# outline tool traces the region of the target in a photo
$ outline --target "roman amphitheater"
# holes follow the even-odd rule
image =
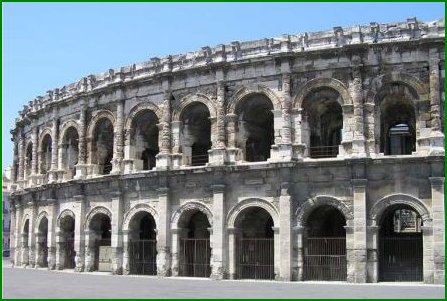
[[[426,23],[411,18],[399,23],[366,25],[243,42],[235,41],[181,55],[168,56],[86,77],[33,99],[20,111],[12,133],[14,144],[11,244],[11,259],[15,267],[73,269],[78,272],[104,271],[116,274],[138,274],[178,277],[210,277],[214,279],[271,279],[287,281],[332,280],[352,282],[409,281],[444,284],[444,55],[444,19]]]

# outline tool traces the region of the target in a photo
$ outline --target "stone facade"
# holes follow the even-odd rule
[[[339,213],[345,240],[346,270],[343,279],[352,282],[376,282],[381,280],[380,235],[384,217],[392,207],[414,212],[423,241],[423,280],[427,283],[444,283],[444,19],[426,24],[409,18],[406,22],[351,27],[247,42],[236,42],[181,55],[169,56],[87,77],[38,97],[23,108],[13,130],[14,151],[11,238],[11,260],[15,266],[47,266],[51,269],[64,269],[67,255],[63,250],[71,232],[75,256],[72,268],[80,272],[97,269],[97,239],[110,239],[112,273],[130,273],[132,257],[129,245],[134,234],[136,216],[148,216],[155,222],[154,237],[156,241],[156,273],[161,276],[181,275],[183,239],[195,212],[206,217],[208,234],[187,234],[191,237],[209,236],[211,278],[245,278],[240,273],[240,238],[255,237],[256,228],[263,228],[273,243],[272,278],[283,280],[306,280],[307,240],[318,227],[316,220],[331,210]],[[104,231],[103,220],[109,220],[109,229]],[[249,233],[249,220],[257,226]],[[320,207],[326,210],[315,216]],[[109,231],[110,237],[100,236]]]

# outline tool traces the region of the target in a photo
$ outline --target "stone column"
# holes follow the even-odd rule
[[[353,226],[348,224],[349,225],[344,226],[346,233],[346,253],[347,275],[347,282],[350,283],[354,283],[356,278],[357,271],[356,270],[357,265],[355,251],[355,241],[354,228]]]
[[[352,156],[359,157],[366,157],[365,146],[364,124],[363,101],[363,97],[362,80],[360,66],[353,66],[353,79],[350,86],[350,93],[353,100],[354,108],[353,136],[352,145]]]
[[[15,252],[15,248],[16,234],[15,236],[16,228],[16,215],[17,213],[14,202],[13,200],[10,200],[10,249],[10,261],[13,266],[14,266]]]
[[[212,267],[211,278],[216,279],[222,279],[226,278],[227,274],[227,262],[226,253],[227,255],[226,245],[225,224],[226,220],[225,199],[225,185],[212,185],[213,193],[213,224],[211,244],[212,244],[212,261],[211,265]]]
[[[434,283],[434,251],[433,247],[434,239],[433,226],[432,222],[425,221],[425,224],[421,228],[423,239],[423,279],[424,283],[430,283],[430,284]]]
[[[367,266],[367,270],[368,278],[369,282],[376,283],[379,279],[379,270],[378,272],[379,266],[378,258],[379,252],[379,227],[375,225],[368,227],[368,231],[371,239],[369,242],[367,257],[368,261]]]
[[[17,266],[22,266],[21,255],[24,252],[22,248],[22,230],[23,224],[22,226],[23,212],[23,207],[20,203],[16,201],[15,203],[16,213],[16,218],[15,222],[16,222],[14,238],[15,240],[14,261],[14,265]]]
[[[36,251],[36,237],[35,232],[37,225],[35,224],[37,217],[38,210],[37,206],[37,202],[33,200],[34,201],[28,202],[28,206],[32,208],[30,216],[29,225],[29,235],[28,239],[29,253],[29,263],[33,269],[35,265]]]
[[[78,162],[76,166],[76,172],[75,179],[84,179],[87,175],[87,169],[86,162],[87,158],[86,131],[87,126],[86,125],[86,120],[87,108],[84,104],[80,109],[79,128],[78,126],[79,134],[78,132],[79,137],[78,146]]]
[[[25,144],[23,134],[23,129],[20,129],[18,136],[18,174],[17,178],[19,183],[19,186],[22,186],[22,181],[24,180],[25,166],[25,152],[24,147],[25,149]]]
[[[56,233],[55,233],[57,218],[57,213],[58,201],[55,199],[49,199],[47,200],[49,207],[48,228],[47,241],[48,253],[47,260],[48,264],[48,268],[52,270],[56,268]]]
[[[121,229],[123,221],[123,214],[124,210],[123,205],[123,198],[121,192],[115,192],[112,198],[112,207],[111,205],[112,213],[111,237],[112,257],[112,273],[119,275],[123,273],[123,265],[122,261],[123,255],[123,239]]]
[[[433,227],[433,253],[434,275],[434,283],[439,284],[444,284],[445,278],[445,234],[444,232],[445,228],[444,213],[445,215],[444,202],[444,177],[430,177],[432,201]]]
[[[352,179],[353,191],[353,197],[354,219],[353,223],[354,237],[354,248],[353,252],[355,264],[354,282],[359,283],[365,283],[367,279],[367,242],[366,221],[367,217],[366,212],[366,191],[367,179]]]
[[[122,264],[122,273],[123,275],[127,275],[130,273],[129,258],[129,230],[122,230],[123,251],[123,254],[122,259],[123,257]]]
[[[124,100],[119,100],[117,104],[116,123],[114,129],[114,152],[112,161],[113,165],[112,174],[119,174],[121,171],[121,165],[123,160],[124,142],[123,136],[124,124]]]
[[[239,150],[237,143],[237,137],[236,133],[237,129],[238,117],[236,114],[228,114],[226,115],[227,127],[228,143],[227,148],[228,162],[231,164],[235,164],[238,158],[238,154]]]
[[[229,259],[229,275],[230,279],[237,279],[236,262],[237,261],[236,256],[236,241],[238,229],[236,228],[227,228],[228,236],[228,245],[229,251],[228,249]]]
[[[158,139],[161,141],[160,148],[160,152],[156,156],[156,169],[161,170],[171,169],[171,108],[171,91],[166,91],[164,95],[163,111],[163,115],[161,123],[158,128],[161,128],[161,137]]]
[[[38,152],[39,147],[38,142],[38,128],[36,125],[33,129],[32,135],[31,140],[32,138],[32,151],[31,170],[31,174],[30,176],[31,184],[36,184],[36,178],[38,174],[39,170],[38,165],[38,156],[39,150]]]
[[[281,253],[280,228],[278,227],[272,227],[274,234],[274,272],[275,280],[280,280],[280,276],[281,262]]]
[[[295,279],[299,281],[303,281],[303,273],[304,269],[303,262],[304,251],[303,240],[303,234],[305,230],[305,228],[301,226],[297,226],[293,228],[293,229],[295,233],[295,237],[296,241],[297,249],[296,261],[294,261],[294,270],[293,275]]]
[[[292,209],[291,198],[288,192],[289,183],[281,183],[281,195],[279,201],[279,208],[280,222],[279,226],[280,232],[279,231],[280,253],[279,261],[280,263],[280,269],[279,280],[288,281],[292,280],[292,237],[291,225],[292,215]],[[275,254],[275,260],[276,258],[276,252]]]
[[[75,271],[79,272],[83,272],[85,268],[85,262],[84,264],[85,256],[85,250],[84,223],[86,211],[85,204],[85,195],[75,195],[74,198],[74,206],[73,210],[75,214],[75,227],[74,240],[75,262],[76,266]]]
[[[56,239],[56,252],[55,265],[55,269],[59,270],[63,270],[65,266],[65,250],[66,238],[63,232],[62,231],[58,231],[54,234],[56,234],[55,241]]]
[[[157,275],[160,276],[170,276],[171,272],[171,268],[170,229],[170,207],[169,188],[165,187],[157,188],[158,195],[159,213],[159,223],[157,226]]]
[[[214,128],[212,130],[212,136],[213,144],[213,148],[209,152],[210,156],[209,163],[213,165],[221,165],[225,164],[228,160],[226,155],[225,128],[225,115],[224,111],[225,95],[225,85],[223,81],[219,81],[217,84],[216,105],[217,103],[217,114]]]
[[[83,268],[84,272],[90,272],[94,271],[95,253],[95,248],[94,243],[96,238],[96,234],[92,231],[86,230],[84,230],[84,239],[85,243],[84,252],[85,264]],[[76,266],[76,271],[79,268]],[[76,264],[77,265],[77,261],[76,260]]]
[[[172,230],[171,228],[172,238],[172,263],[171,267],[172,271],[172,276],[177,277],[175,276],[179,276],[179,264],[181,253],[180,238],[185,236],[188,230],[189,229],[179,228],[173,228]]]
[[[58,139],[59,135],[58,130],[58,125],[59,121],[58,121],[57,117],[55,117],[53,121],[52,130],[52,144],[51,163],[51,167],[49,172],[48,173],[49,179],[48,177],[49,183],[51,183],[57,181],[58,159]],[[57,109],[54,109],[54,115],[56,116],[57,113]]]
[[[445,152],[444,147],[444,135],[441,131],[441,121],[440,114],[441,116],[440,85],[440,80],[439,61],[437,49],[430,49],[430,59],[429,63],[430,75],[429,79],[430,91],[430,118],[431,122],[430,143],[430,149],[429,154],[436,155],[444,155]]]
[[[308,124],[307,116],[303,110],[299,109],[300,110],[294,110],[294,122],[295,136],[295,140],[293,144],[293,154],[294,158],[299,160],[309,156],[309,151],[308,149],[310,145],[310,132]]]

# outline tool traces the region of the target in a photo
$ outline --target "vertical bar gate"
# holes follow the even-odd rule
[[[236,274],[239,279],[274,279],[274,238],[240,238],[236,240]]]
[[[335,237],[310,237],[305,239],[304,240],[304,253],[303,262],[304,266],[303,275],[304,280],[338,281],[346,281],[347,274],[346,251],[346,238]]]
[[[179,276],[198,277],[209,277],[211,273],[210,259],[211,255],[210,243],[210,239],[200,239],[189,238],[185,239],[180,239],[180,251],[181,249],[179,264]]]
[[[157,253],[156,246],[156,240],[131,240],[129,243],[129,266],[131,274],[150,275],[156,275],[157,273],[156,257]]]

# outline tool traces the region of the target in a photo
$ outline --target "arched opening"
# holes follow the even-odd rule
[[[71,216],[64,216],[60,221],[60,228],[61,232],[60,234],[62,237],[60,244],[60,255],[62,258],[61,262],[62,268],[67,269],[75,269],[75,256],[76,254],[74,248],[75,219]]]
[[[243,151],[245,161],[251,162],[266,161],[270,156],[270,151],[271,147],[274,143],[274,131],[273,104],[269,98],[262,94],[257,94],[253,95],[250,95],[239,104],[236,109],[236,113],[239,117],[238,130],[238,145]]]
[[[14,151],[13,168],[12,179],[13,183],[17,183],[19,171],[19,163],[18,148],[18,144],[19,143],[15,142],[14,147]]]
[[[157,274],[157,270],[156,257],[157,253],[156,246],[156,224],[152,215],[147,212],[143,211],[135,214],[129,225],[129,270],[130,274],[155,275]]]
[[[210,235],[209,231],[210,225],[208,218],[203,212],[196,210],[190,210],[184,214],[178,225],[183,231],[180,235],[179,240],[180,244],[179,253],[179,276],[194,277],[209,277],[211,273],[210,259],[211,255],[210,240]]]
[[[342,139],[343,117],[343,113],[342,108],[338,100],[341,96],[337,91],[327,87],[323,87],[312,92],[305,97],[302,104],[303,114],[302,126],[305,134],[303,138],[305,143],[309,146],[309,156],[312,158],[321,158],[336,157],[338,154],[338,149]]]
[[[29,246],[28,240],[29,238],[29,219],[27,219],[23,227],[22,238],[22,248],[26,248],[26,250]]]
[[[379,281],[423,281],[423,238],[421,228],[422,224],[422,220],[419,214],[409,206],[405,205],[395,205],[388,208],[384,213],[380,223],[379,238]]]
[[[31,142],[29,143],[28,144],[26,149],[25,160],[25,175],[27,176],[31,175],[32,169],[32,158],[33,154],[32,150],[33,146]]]
[[[344,226],[347,224],[345,218],[339,210],[329,205],[324,205],[315,209],[309,216],[306,223],[306,230],[303,236],[303,245],[304,249],[303,264],[303,280],[309,280],[336,281],[345,281],[347,276],[346,245],[346,232]]]
[[[236,234],[236,275],[238,279],[274,279],[274,233],[273,228],[274,224],[271,215],[265,209],[258,207],[250,207],[243,210],[238,216],[235,222]]]
[[[92,140],[92,151],[90,155],[92,156],[92,163],[97,165],[99,174],[109,174],[112,169],[112,164],[114,144],[114,131],[112,122],[107,118],[101,118],[97,123],[94,130]]]
[[[48,260],[47,262],[48,254],[48,221],[47,217],[44,216],[40,221],[38,228],[37,239],[37,262],[38,266],[43,267],[48,267]]]
[[[75,174],[75,167],[78,162],[78,154],[79,150],[78,147],[79,141],[79,137],[78,132],[75,127],[69,127],[65,132],[62,142],[62,167],[65,171],[65,177],[68,179],[72,179]]]
[[[134,158],[134,166],[136,170],[150,170],[155,167],[156,157],[159,151],[158,141],[159,137],[159,131],[157,125],[159,122],[158,118],[155,113],[149,110],[143,110],[136,115],[133,119],[131,125],[130,145],[131,147],[131,157]]]
[[[211,147],[211,128],[210,113],[207,106],[200,102],[194,102],[186,107],[182,112],[180,118],[182,127],[181,130],[181,138],[183,158],[183,163],[186,165],[199,166],[208,164],[208,151]]]
[[[111,271],[111,263],[112,259],[111,246],[111,221],[108,215],[101,213],[97,213],[93,218],[90,223],[89,227],[90,243],[93,244],[94,250],[93,249],[94,263],[94,269],[100,271]]]
[[[43,139],[42,138],[40,153],[41,151],[40,158],[40,172],[41,174],[45,174],[49,171],[51,167],[52,147],[52,139],[50,135],[46,134]]]
[[[410,92],[406,86],[398,84],[391,84],[383,89],[379,94],[380,100],[380,152],[386,155],[409,155],[416,150],[416,128],[415,109],[411,101],[411,96]]]

